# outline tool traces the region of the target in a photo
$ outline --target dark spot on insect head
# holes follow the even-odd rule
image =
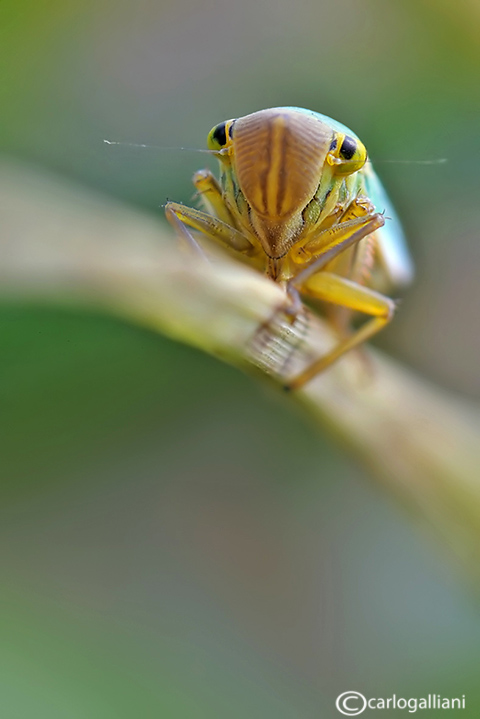
[[[335,137],[331,142],[329,149],[330,152],[334,151],[336,149],[337,145],[337,140]]]
[[[357,142],[352,138],[348,136],[345,136],[344,140],[340,149],[339,155],[345,160],[350,160],[356,152],[357,148]]]
[[[233,134],[235,122],[235,119],[231,124],[228,131],[229,138],[231,139],[233,138]]]
[[[226,131],[226,124],[227,123],[223,122],[216,127],[213,133],[213,138],[220,146],[224,146],[227,142]]]

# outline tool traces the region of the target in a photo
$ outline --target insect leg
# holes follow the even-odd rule
[[[241,233],[232,226],[205,212],[173,202],[168,202],[165,207],[165,213],[168,221],[172,224],[178,235],[182,238],[198,253],[204,254],[191,232],[189,228],[200,232],[210,238],[218,241],[224,245],[238,252],[249,255],[255,249],[251,242]]]
[[[167,202],[165,206],[165,216],[174,229],[177,236],[199,260],[206,261],[206,256],[202,249],[188,228],[187,225],[177,213],[172,205],[175,205],[176,203]]]
[[[373,215],[369,215],[340,223],[319,233],[303,244],[293,249],[292,256],[296,263],[307,265],[287,283],[287,293],[292,303],[290,313],[295,316],[300,303],[299,290],[308,278],[321,270],[344,251],[351,247],[383,225],[385,221],[383,215],[378,213]]]
[[[216,178],[210,170],[206,169],[202,169],[194,173],[193,179],[193,183],[198,193],[199,198],[205,211],[229,225],[234,226],[233,217],[225,202],[221,188]]]
[[[304,283],[301,289],[303,294],[373,316],[349,337],[341,341],[328,353],[314,362],[287,384],[288,389],[298,389],[330,365],[345,353],[370,338],[384,327],[392,319],[395,308],[395,302],[389,298],[343,277],[322,271],[308,278]]]
[[[292,256],[295,262],[307,265],[288,284],[292,287],[299,287],[304,284],[309,277],[315,274],[346,250],[384,225],[385,221],[383,214],[378,213],[339,223],[308,240],[305,244],[293,249]]]

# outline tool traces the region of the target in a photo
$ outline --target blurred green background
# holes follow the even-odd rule
[[[0,621],[0,715],[2,719],[163,717],[306,718],[338,716],[333,701],[341,691],[358,690],[369,696],[467,695],[466,717],[479,717],[480,624],[478,606],[443,554],[331,439],[317,436],[305,417],[263,385],[197,352],[106,316],[68,308],[5,303],[0,309],[2,611]],[[219,121],[274,105],[299,105],[330,115],[351,127],[363,139],[403,219],[418,272],[396,318],[377,344],[430,378],[471,398],[480,396],[478,312],[479,300],[479,134],[480,3],[476,0],[245,0],[167,1],[8,0],[0,5],[0,149],[2,154],[160,215],[165,198],[191,202],[191,173],[206,162],[203,154],[105,146],[103,139],[168,146],[203,147],[208,130]],[[382,160],[440,158],[449,158],[446,165],[382,164]]]

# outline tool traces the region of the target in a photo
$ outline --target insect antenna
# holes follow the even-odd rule
[[[385,163],[394,164],[423,165],[439,165],[444,164],[448,162],[448,158],[419,159],[379,159],[371,160],[369,157],[367,160],[368,163],[380,164],[387,164]]]
[[[160,146],[151,144],[116,141],[107,139],[103,139],[103,143],[110,146],[121,146],[145,149],[152,149],[164,151],[181,151],[201,153],[205,153],[213,155],[218,154],[218,152],[214,150],[195,148],[177,146],[177,147]]]

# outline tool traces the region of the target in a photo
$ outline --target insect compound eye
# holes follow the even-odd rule
[[[208,136],[207,143],[210,150],[220,150],[228,145],[232,135],[233,121],[225,121],[213,127]]]
[[[332,140],[327,158],[328,163],[335,168],[336,175],[349,175],[361,169],[365,163],[367,158],[367,154],[366,149],[360,141],[350,136],[339,133]]]
[[[212,138],[221,148],[225,145],[227,141],[226,128],[226,123],[224,122],[215,127],[212,134]]]
[[[355,154],[357,150],[357,142],[352,138],[348,136],[345,136],[339,152],[340,157],[345,160],[351,160]]]

